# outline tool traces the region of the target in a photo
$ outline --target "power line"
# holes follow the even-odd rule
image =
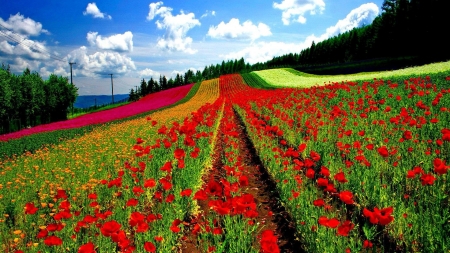
[[[46,49],[37,44],[33,41],[29,40],[26,40],[26,38],[24,38],[19,34],[9,29],[1,24],[0,23],[0,27],[2,27],[11,33],[12,35],[0,30],[0,35],[18,44],[16,46],[20,45],[24,46],[33,51],[33,50],[38,52],[42,54],[48,54],[50,58],[63,62],[67,62],[65,60],[59,57],[55,56],[50,52]],[[14,36],[18,37],[19,39],[15,38]]]

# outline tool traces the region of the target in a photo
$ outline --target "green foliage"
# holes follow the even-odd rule
[[[0,70],[0,133],[6,133],[19,130],[25,127],[67,119],[67,109],[74,103],[77,96],[77,88],[73,85],[68,83],[68,79],[64,77],[59,77],[52,74],[45,82],[37,72],[32,72],[28,69],[24,70],[23,75],[16,75],[12,74],[3,66]]]

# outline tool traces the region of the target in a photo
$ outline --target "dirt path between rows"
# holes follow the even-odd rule
[[[258,231],[262,231],[268,229],[272,230],[278,238],[278,245],[281,252],[291,253],[292,252],[301,252],[301,245],[296,234],[295,224],[289,214],[279,200],[280,198],[276,189],[276,185],[262,164],[252,143],[249,138],[241,118],[234,112],[235,115],[234,120],[237,126],[238,140],[239,155],[242,159],[242,164],[245,168],[243,174],[248,177],[249,184],[241,191],[253,195],[257,205],[258,217],[254,219],[256,224],[259,224]],[[204,176],[204,182],[207,182],[210,177],[214,177],[217,180],[225,176],[225,171],[223,165],[222,158],[224,155],[224,134],[219,131],[214,149],[212,169],[209,174]],[[181,248],[181,252],[200,252],[191,235],[186,235],[188,239],[183,241]],[[206,216],[209,212],[207,201],[199,201],[200,210]],[[254,245],[258,250],[260,245]]]

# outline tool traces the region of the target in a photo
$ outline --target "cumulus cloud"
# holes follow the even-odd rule
[[[182,10],[179,15],[173,16],[172,13],[172,8],[163,6],[163,2],[159,2],[155,3],[151,3],[149,6],[149,12],[146,20],[152,20],[159,16],[161,18],[156,21],[157,29],[165,29],[165,33],[163,37],[158,40],[157,44],[158,48],[171,52],[175,51],[188,53],[193,54],[197,52],[191,48],[192,38],[187,36],[187,32],[194,27],[201,24],[198,19],[195,19],[195,14],[191,13],[185,14]]]
[[[378,6],[372,3],[364,4],[357,8],[352,10],[344,19],[340,20],[333,26],[326,29],[325,33],[318,36],[313,34],[306,37],[302,42],[298,43],[272,42],[265,42],[255,43],[242,50],[225,55],[221,55],[224,59],[238,59],[242,57],[251,64],[268,61],[274,57],[294,52],[300,52],[304,49],[310,47],[313,41],[316,43],[323,41],[329,38],[348,31],[356,27],[360,27],[365,24],[371,24],[379,12]]]
[[[215,16],[216,14],[216,12],[214,11],[207,11],[200,17],[201,19],[209,16]]]
[[[133,36],[132,32],[128,31],[123,34],[118,34],[107,37],[103,37],[96,32],[89,32],[86,37],[91,46],[95,46],[100,49],[117,51],[120,52],[131,52],[133,49]]]
[[[238,40],[255,40],[263,36],[268,36],[272,35],[270,29],[267,25],[263,23],[259,23],[258,25],[253,24],[250,20],[246,21],[241,24],[238,18],[233,18],[227,23],[222,22],[217,26],[213,26],[209,28],[207,35],[213,38],[240,39]]]
[[[229,60],[236,59],[240,59],[241,57],[245,58],[245,61],[251,64],[254,64],[260,62],[264,62],[271,59],[275,56],[283,55],[292,52],[298,52],[302,50],[302,49],[306,47],[304,43],[296,43],[274,42],[258,42],[260,43],[255,43],[246,48],[242,50],[225,55],[220,56],[224,58]]]
[[[107,13],[102,13],[97,6],[95,2],[91,3],[88,3],[88,4],[85,11],[84,10],[83,15],[90,15],[94,17],[95,18],[108,19],[112,19],[112,17],[111,16],[106,14]]]
[[[309,13],[310,15],[314,15],[318,12],[321,13],[325,8],[325,4],[323,0],[284,0],[280,3],[273,2],[273,8],[282,10],[282,20],[284,25],[288,25],[292,22],[297,22],[302,24],[306,23],[305,14]]]
[[[357,8],[352,10],[345,18],[338,21],[334,26],[327,28],[326,35],[330,37],[335,36],[341,33],[343,33],[357,27],[360,27],[365,24],[370,24],[376,17],[379,13],[379,9],[377,5],[373,3],[366,3]]]
[[[131,71],[136,69],[135,65],[131,58],[120,54],[116,52],[112,52],[108,51],[104,52],[96,52],[92,54],[88,54],[87,48],[84,45],[68,54],[67,58],[72,62],[76,62],[77,69],[81,76],[85,76],[94,77],[102,74],[109,73],[113,73],[117,75],[123,75],[128,73]]]
[[[19,56],[23,58],[28,59],[45,60],[50,59],[50,54],[45,45],[45,42],[34,41],[26,38],[22,38],[19,40],[15,40],[21,42],[15,44],[5,40],[0,42],[0,56],[3,52],[3,54]],[[10,36],[14,36],[12,33]],[[4,32],[7,34],[9,32]]]
[[[19,13],[18,13],[14,15],[15,16],[10,15],[9,19],[5,21],[1,17],[0,20],[0,25],[1,25],[12,31],[28,37],[31,36],[37,36],[41,34],[42,33],[47,34],[51,34],[47,30],[42,28],[42,24],[33,20],[29,18],[25,18],[24,16]]]
[[[160,76],[160,73],[151,69],[147,68],[145,68],[145,69],[138,72],[140,77],[142,78],[146,77],[145,78],[153,77],[155,78]]]

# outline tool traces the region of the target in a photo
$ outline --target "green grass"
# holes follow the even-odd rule
[[[71,114],[73,113],[70,113],[68,115],[68,119],[76,118],[77,117],[90,113],[102,111],[114,108],[125,105],[131,103],[129,102],[121,102],[123,103],[118,103],[104,106],[100,107],[99,107],[96,109],[91,110],[87,111],[82,111]],[[79,109],[77,110],[83,110],[81,109],[77,108]]]
[[[332,82],[352,81],[373,80],[373,78],[386,78],[423,76],[435,73],[448,72],[450,71],[450,61],[437,63],[391,71],[371,72],[367,72],[345,75],[316,75],[305,73],[291,69],[286,68],[282,69],[272,69],[252,72],[258,75],[270,85],[280,87],[309,87],[319,85],[323,85]]]

